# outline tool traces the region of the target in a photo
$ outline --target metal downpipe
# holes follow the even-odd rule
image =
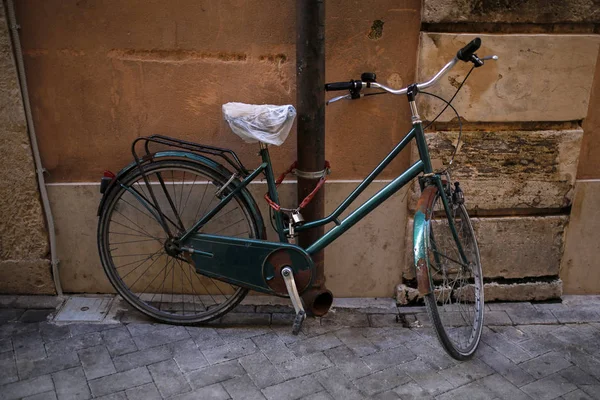
[[[325,67],[325,0],[298,0],[296,10],[297,38],[296,42],[297,76],[297,152],[298,162],[297,169],[302,172],[316,172],[324,170],[325,158],[325,95],[324,91]],[[316,275],[313,286],[302,297],[308,310],[314,315],[320,316],[327,313],[333,300],[332,294],[325,286],[324,261],[324,252],[320,251],[312,256],[316,269]],[[325,186],[302,211],[306,220],[316,220],[324,217],[324,200]],[[298,176],[297,195],[299,204],[314,188],[318,179]],[[300,246],[306,248],[324,234],[324,227],[318,227],[302,232],[299,238]]]
[[[23,58],[19,33],[19,26],[16,19],[14,3],[13,0],[7,0],[7,21],[11,35],[14,56],[21,88],[21,92],[31,146],[36,170],[37,179],[48,230],[50,249],[52,273],[56,291],[58,296],[62,296],[63,294],[59,273],[59,261],[57,256],[55,228],[53,217],[43,175],[44,171],[39,152],[31,110],[25,73]]]

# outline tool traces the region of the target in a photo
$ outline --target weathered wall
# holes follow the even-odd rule
[[[466,206],[475,217],[474,223],[482,255],[485,277],[499,282],[486,285],[486,298],[493,300],[545,299],[561,295],[563,282],[558,277],[565,277],[563,254],[570,207],[581,207],[579,185],[574,200],[580,148],[593,148],[594,140],[586,126],[593,125],[594,73],[598,68],[600,35],[594,34],[594,24],[600,23],[599,2],[595,1],[566,2],[533,0],[518,2],[459,0],[425,0],[423,8],[423,28],[420,46],[418,76],[420,80],[430,76],[455,55],[456,50],[478,35],[482,40],[482,47],[477,53],[481,56],[497,54],[499,58],[474,71],[453,104],[458,109],[465,124],[460,150],[453,169],[453,180],[459,180],[466,193]],[[457,142],[458,125],[454,114],[448,109],[427,136],[435,168],[447,165]],[[452,96],[471,66],[460,63],[434,92],[448,98]],[[420,104],[423,118],[430,120],[435,117],[444,104],[435,99],[421,95]],[[418,196],[414,186],[408,208],[413,213]],[[411,271],[405,271],[405,279],[412,278]],[[597,253],[593,246],[588,246],[592,253]],[[600,284],[590,284],[600,291]]]
[[[257,145],[247,145],[231,132],[221,116],[221,104],[231,101],[280,104],[295,103],[295,2],[260,0],[238,1],[132,1],[80,2],[17,0],[17,8],[34,117],[44,165],[49,171],[50,197],[55,216],[63,287],[68,292],[100,292],[110,290],[98,259],[95,241],[96,207],[99,196],[96,183],[105,168],[115,171],[131,161],[130,142],[138,136],[159,133],[234,149],[248,166],[258,165]],[[357,79],[363,71],[376,71],[379,81],[398,87],[415,80],[420,14],[420,0],[384,0],[376,2],[351,2],[336,0],[326,2],[326,80],[331,81]],[[378,96],[358,102],[339,102],[327,108],[326,158],[332,163],[332,174],[326,188],[326,206],[329,210],[359,184],[347,180],[365,177],[410,128],[408,107],[404,98]],[[391,296],[402,268],[404,231],[395,227],[405,225],[406,195],[396,196],[326,250],[328,285],[336,296]],[[296,156],[296,136],[293,130],[284,146],[270,148],[276,173],[286,169]],[[408,151],[380,177],[387,180],[408,163]],[[282,185],[283,195],[293,204],[295,185]],[[264,190],[259,184],[254,190],[262,208]],[[377,20],[383,22],[383,30],[372,29]],[[383,186],[378,182],[372,190]]]
[[[77,2],[22,0],[17,3],[31,97],[43,161],[52,182],[89,181],[98,179],[104,169],[117,170],[131,160],[130,142],[140,135],[162,133],[200,142],[231,147],[250,165],[257,165],[256,147],[243,144],[222,121],[221,104],[231,101],[280,104],[295,103],[295,2],[259,0],[243,1],[140,1]],[[380,80],[398,86],[414,79],[420,10],[420,0],[386,0],[368,4],[359,2],[350,7],[346,1],[327,1],[326,30],[327,80],[350,80],[365,71],[377,71]],[[336,105],[327,108],[327,157],[333,165],[332,179],[362,178],[393,147],[408,124],[408,108],[402,99],[389,97]],[[296,136],[292,133],[284,146],[272,152],[276,171],[284,170],[295,158]],[[370,34],[375,20],[384,21],[382,34]],[[395,171],[402,165],[402,161],[394,166]]]
[[[26,293],[47,294],[54,293],[54,287],[50,272],[50,264],[48,258],[48,240],[39,196],[34,167],[16,69],[11,49],[10,39],[3,4],[0,4],[0,138],[0,223],[0,293]]]

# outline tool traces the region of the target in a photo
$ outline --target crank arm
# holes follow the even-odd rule
[[[291,301],[296,313],[296,316],[293,325],[292,333],[295,335],[299,333],[303,322],[306,317],[306,313],[296,287],[292,269],[289,267],[284,267],[281,272]]]

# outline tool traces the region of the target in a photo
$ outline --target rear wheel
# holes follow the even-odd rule
[[[483,277],[478,247],[471,222],[463,204],[448,204],[449,216],[444,206],[441,193],[437,193],[428,216],[428,230],[427,251],[429,266],[429,274],[433,291],[424,298],[432,324],[443,347],[454,359],[463,360],[471,358],[476,350],[480,340],[483,326],[484,299],[483,292]],[[455,236],[449,221],[453,221]],[[457,243],[463,248],[461,252]]]
[[[142,176],[137,167],[121,180],[122,185],[114,188],[110,193],[100,215],[98,230],[98,246],[103,267],[110,281],[120,295],[133,306],[145,314],[166,323],[191,324],[210,321],[230,311],[244,298],[248,290],[198,274],[192,264],[188,262],[185,254],[173,250],[173,242],[155,217],[151,214],[153,200]],[[145,166],[145,170],[154,194],[173,236],[178,237],[218,203],[219,199],[215,194],[227,181],[227,177],[203,165],[180,160],[161,160]],[[250,238],[261,238],[260,216],[239,193],[201,229],[201,233]],[[146,206],[140,199],[147,200]]]

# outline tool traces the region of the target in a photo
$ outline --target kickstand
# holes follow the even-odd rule
[[[281,270],[282,275],[285,282],[288,293],[295,310],[296,314],[293,324],[292,332],[295,336],[300,332],[302,324],[306,317],[306,313],[303,307],[303,305],[297,290],[291,267],[287,266]]]

